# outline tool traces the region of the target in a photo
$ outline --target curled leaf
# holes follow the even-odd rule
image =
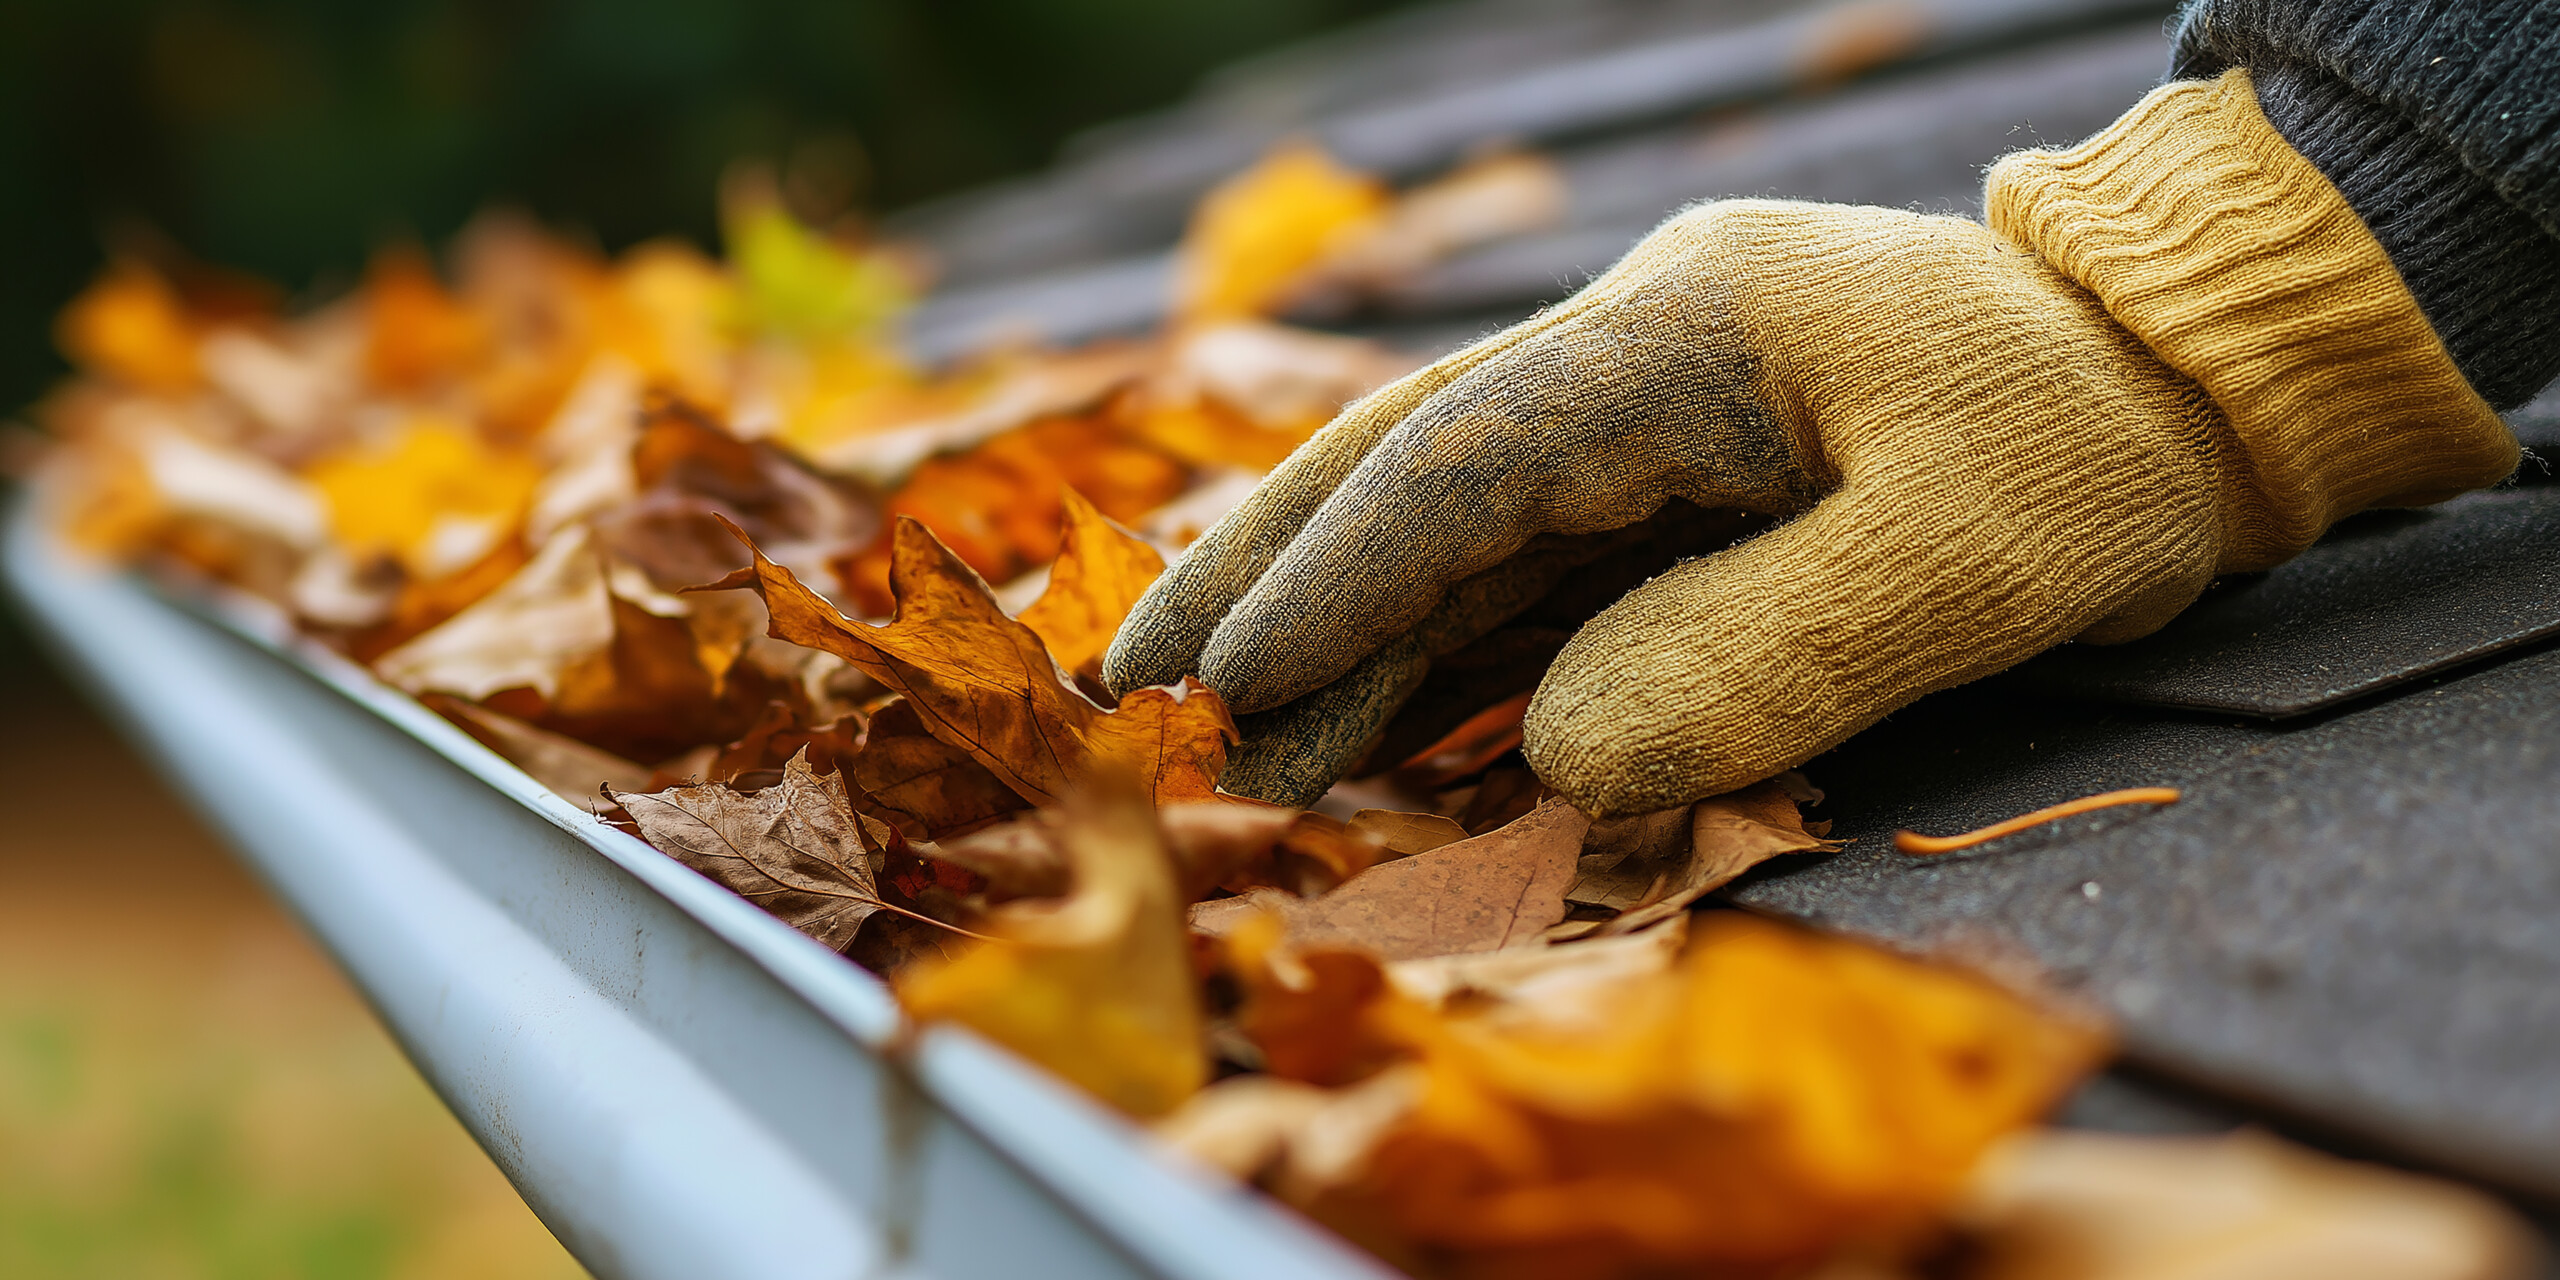
[[[767,603],[772,637],[835,654],[903,697],[932,736],[966,753],[1027,801],[1047,805],[1104,772],[1130,771],[1156,803],[1212,796],[1237,731],[1218,696],[1196,681],[1130,691],[1115,712],[1096,705],[1068,683],[1034,631],[1004,612],[984,582],[919,523],[903,517],[897,523],[892,577],[899,610],[881,627],[854,622],[747,541],[754,563],[713,586],[754,588]]]

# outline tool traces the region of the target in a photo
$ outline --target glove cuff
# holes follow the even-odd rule
[[[2337,518],[2372,507],[2423,505],[2504,479],[2521,458],[2514,436],[2462,375],[2383,249],[2339,191],[2272,128],[2259,107],[2246,69],[2234,68],[2213,81],[2176,82],[2156,89],[2105,131],[2068,150],[2013,153],[1992,168],[1985,193],[1989,226],[2095,294],[2113,318],[2206,392],[2234,430],[2249,472],[2236,484],[2221,570],[2244,571],[2276,564],[2306,548]]]

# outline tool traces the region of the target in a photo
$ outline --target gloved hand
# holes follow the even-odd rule
[[[2422,504],[2501,479],[2519,460],[2513,436],[2461,377],[2380,247],[2329,182],[2266,124],[2242,70],[2163,88],[2098,137],[2069,151],[2020,153],[1993,170],[1988,225],[1883,209],[1759,201],[1708,203],[1673,218],[1565,305],[1441,360],[1349,407],[1156,583],[1105,658],[1115,689],[1197,673],[1251,719],[1229,788],[1302,804],[1352,762],[1433,656],[1471,640],[1671,500],[1787,517],[1776,529],[1646,581],[1589,622],[1557,657],[1529,705],[1523,749],[1543,780],[1602,816],[1658,810],[1737,787],[1805,760],[1920,695],[1998,671],[2062,641],[2119,642],[2156,630],[2220,573],[2265,568],[2300,551],[2336,518],[2370,506]]]

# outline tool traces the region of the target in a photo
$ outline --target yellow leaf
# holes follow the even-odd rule
[[[1145,590],[1164,571],[1165,563],[1156,549],[1109,520],[1071,487],[1062,490],[1066,524],[1063,548],[1042,595],[1020,614],[1020,621],[1040,636],[1060,666],[1070,671],[1094,672],[1116,631]]]
[[[998,909],[985,927],[1000,940],[980,944],[950,962],[912,967],[897,982],[898,997],[914,1018],[965,1024],[1133,1116],[1161,1116],[1198,1090],[1206,1075],[1201,1023],[1174,869],[1145,796],[1133,779],[1120,775],[1070,798],[1058,834],[1073,868],[1074,892],[1055,903],[1013,903]]]
[[[392,555],[417,579],[434,580],[468,567],[512,534],[542,476],[538,463],[520,453],[491,449],[463,427],[435,417],[418,417],[386,441],[337,454],[314,463],[306,474],[327,500],[332,530],[341,548],[356,558]]]
[[[176,289],[159,274],[136,262],[117,262],[68,305],[56,324],[58,346],[77,364],[102,375],[154,390],[180,390],[192,385],[198,377],[197,332]]]
[[[1375,224],[1391,201],[1387,190],[1375,179],[1341,167],[1317,145],[1301,140],[1281,143],[1253,167],[1219,185],[1201,200],[1178,253],[1175,314],[1188,323],[1262,315],[1287,302],[1294,284],[1335,250]]]

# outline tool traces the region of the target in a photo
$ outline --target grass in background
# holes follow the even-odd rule
[[[466,1276],[491,1280],[562,1280],[583,1275],[419,1078],[333,968],[86,710],[20,672],[7,682],[12,709],[0,734],[0,776],[10,780],[9,818],[0,823],[0,1275],[18,1280],[363,1280]]]

